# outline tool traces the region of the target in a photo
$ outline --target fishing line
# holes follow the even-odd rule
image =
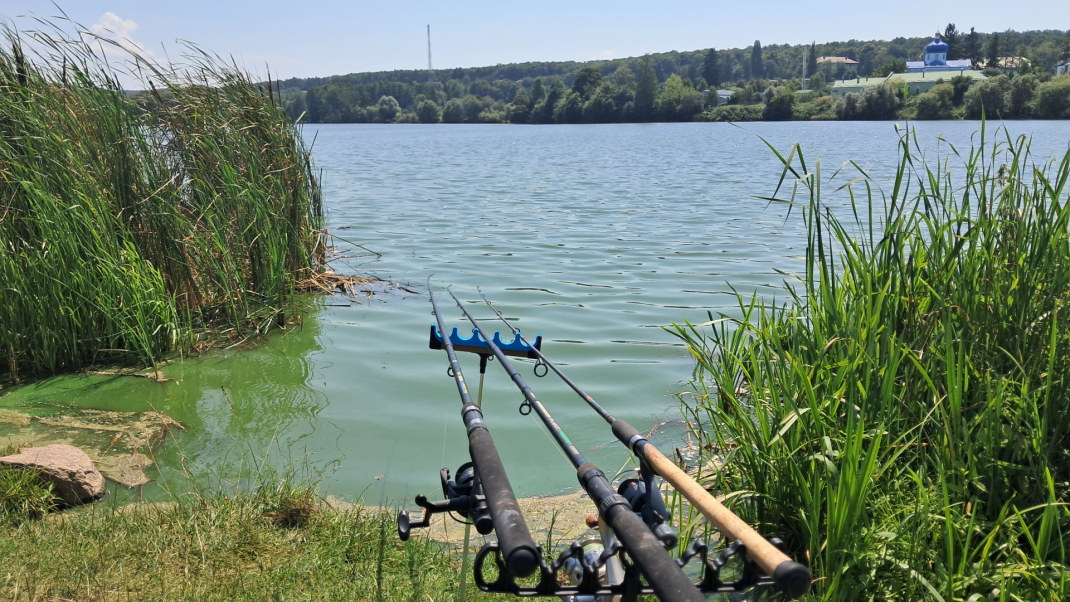
[[[528,416],[537,426],[539,431],[551,442],[552,446],[565,461],[568,466],[572,466],[571,460],[569,459],[546,429],[542,428],[543,424],[536,416],[533,412],[529,412]]]
[[[444,455],[445,457],[446,442],[447,436],[448,406],[448,401],[443,407],[443,425],[442,446],[442,450],[440,462],[440,466],[445,464]]]

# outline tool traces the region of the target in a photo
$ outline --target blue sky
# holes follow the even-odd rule
[[[248,68],[263,74],[265,63],[280,77],[322,76],[363,71],[424,68],[427,62],[426,25],[431,24],[435,68],[469,67],[514,62],[626,57],[664,51],[747,46],[759,39],[765,44],[928,35],[950,22],[965,30],[993,31],[1054,28],[1070,30],[1070,5],[1064,0],[1024,0],[1013,3],[991,0],[932,2],[901,0],[897,2],[786,2],[781,0],[720,2],[586,2],[547,0],[524,2],[347,2],[333,1],[83,0],[59,3],[72,19],[87,27],[108,27],[162,58],[162,45],[174,54],[176,37],[188,40],[223,55],[233,55]],[[35,0],[0,0],[0,18],[28,30],[36,25],[22,15],[54,15],[58,12],[51,2]]]

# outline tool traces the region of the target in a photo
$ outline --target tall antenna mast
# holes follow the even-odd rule
[[[431,45],[430,29],[430,25],[428,23],[427,27],[428,49],[428,69],[430,78],[433,80],[434,78],[432,62]]]

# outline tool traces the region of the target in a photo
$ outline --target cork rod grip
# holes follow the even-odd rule
[[[806,567],[793,561],[722,504],[693,479],[651,444],[647,443],[643,448],[644,456],[656,473],[669,483],[687,499],[719,530],[731,540],[740,540],[746,547],[748,556],[761,567],[764,572],[772,577],[780,590],[792,598],[799,598],[808,591],[813,578]]]

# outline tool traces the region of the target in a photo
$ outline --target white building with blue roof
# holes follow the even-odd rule
[[[891,73],[885,77],[857,77],[852,80],[842,80],[834,82],[830,92],[833,97],[842,97],[848,94],[859,93],[868,87],[887,83],[899,88],[905,88],[908,94],[918,94],[927,92],[937,84],[947,82],[955,76],[965,77],[976,81],[986,79],[982,72],[971,70],[972,63],[970,59],[954,60],[946,60],[949,46],[937,37],[925,47],[925,61],[906,62],[907,68],[906,73]]]
[[[925,56],[924,61],[906,61],[907,72],[915,72],[928,71],[932,72],[943,71],[955,71],[968,70],[972,68],[972,63],[971,59],[947,60],[949,46],[938,37],[925,47]]]

